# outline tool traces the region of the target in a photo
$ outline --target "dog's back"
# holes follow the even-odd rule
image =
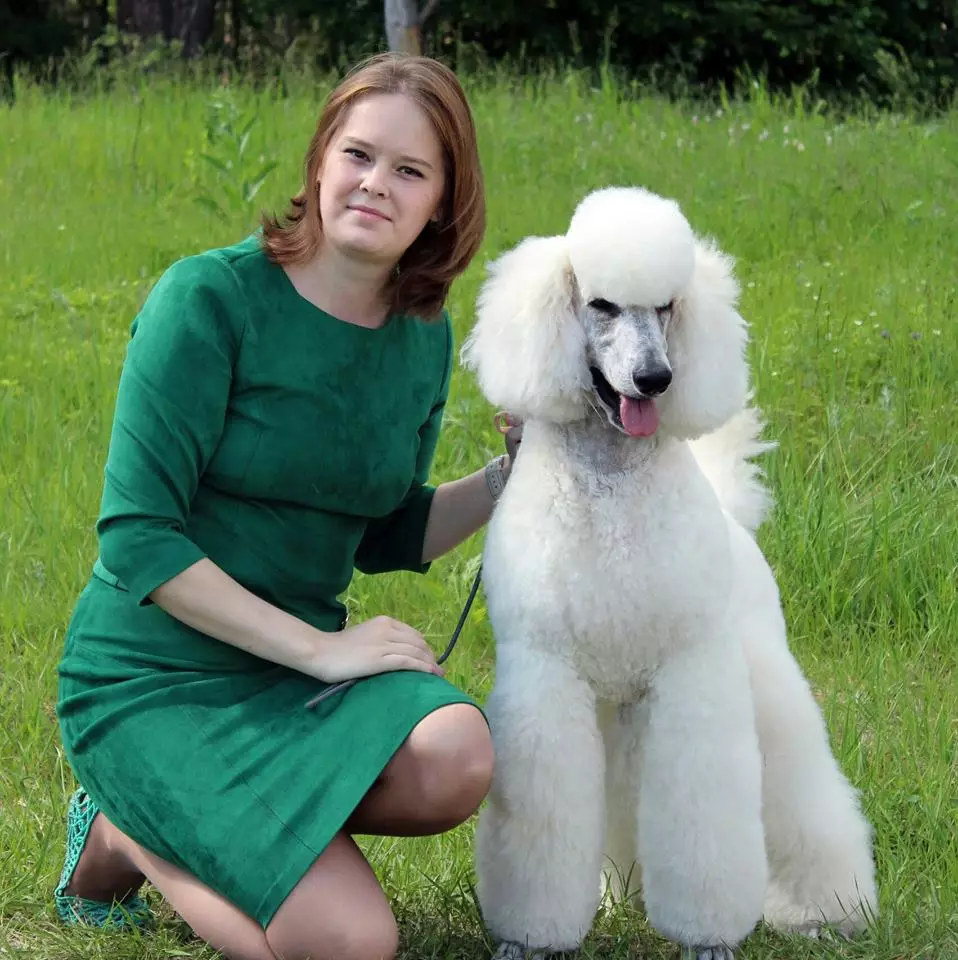
[[[770,495],[762,480],[761,468],[753,462],[753,458],[775,447],[775,443],[762,440],[761,435],[763,426],[759,412],[755,407],[748,406],[715,431],[690,442],[690,446],[698,464],[715,490],[723,509],[754,536],[769,513],[772,503]]]

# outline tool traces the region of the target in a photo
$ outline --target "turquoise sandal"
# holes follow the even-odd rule
[[[95,817],[100,810],[82,787],[76,790],[69,801],[67,819],[66,858],[59,882],[54,892],[54,900],[57,913],[64,924],[112,928],[117,930],[146,929],[152,924],[152,914],[148,905],[141,897],[135,894],[118,903],[111,903],[82,898],[65,892],[71,880],[86,843]]]

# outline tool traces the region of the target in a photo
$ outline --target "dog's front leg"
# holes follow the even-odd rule
[[[747,670],[740,647],[725,636],[712,637],[708,642],[675,651],[653,678],[641,765],[638,813],[639,854],[645,903],[650,922],[660,933],[685,946],[694,958],[730,957],[732,949],[750,932],[761,917],[767,874],[761,807],[761,766]]]
[[[597,725],[595,698],[588,684],[565,662],[556,657],[512,644],[498,651],[496,683],[486,707],[495,748],[496,770],[488,802],[480,815],[476,839],[478,895],[485,922],[495,938],[528,949],[565,950],[577,948],[589,930],[598,905],[604,834],[604,749]]]

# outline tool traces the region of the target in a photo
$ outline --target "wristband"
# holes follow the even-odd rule
[[[485,468],[485,479],[490,495],[495,503],[499,500],[505,487],[506,480],[504,466],[506,455],[504,454],[495,458],[488,463]]]

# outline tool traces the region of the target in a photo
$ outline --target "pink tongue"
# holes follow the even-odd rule
[[[645,437],[654,434],[659,424],[659,416],[654,401],[647,399],[635,399],[630,397],[620,396],[620,417],[623,427],[628,435]]]

